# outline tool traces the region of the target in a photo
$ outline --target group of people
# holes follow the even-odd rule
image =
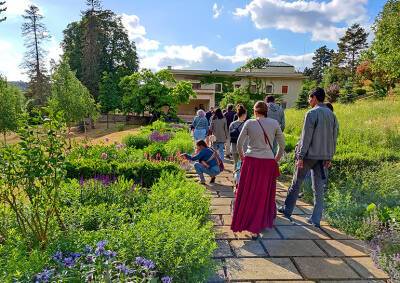
[[[310,224],[319,227],[322,216],[324,201],[324,191],[327,175],[327,170],[331,165],[331,161],[335,152],[338,133],[338,122],[331,106],[324,103],[325,93],[322,88],[316,88],[309,94],[309,103],[312,109],[308,111],[305,117],[302,133],[295,151],[296,157],[296,169],[284,205],[277,209],[275,199],[277,179],[279,175],[279,162],[284,153],[285,147],[285,141],[283,133],[285,126],[285,118],[283,109],[276,104],[272,96],[268,96],[265,101],[259,101],[254,105],[252,118],[248,119],[247,111],[243,105],[238,105],[235,112],[230,104],[225,114],[221,109],[211,110],[206,113],[200,109],[192,123],[193,134],[197,149],[194,155],[184,154],[186,158],[195,162],[195,168],[201,183],[205,183],[204,173],[210,175],[212,184],[223,168],[220,163],[224,158],[224,149],[228,147],[227,154],[234,159],[235,165],[241,164],[239,181],[237,187],[231,229],[235,232],[247,231],[251,232],[253,238],[257,238],[260,232],[266,228],[272,228],[278,210],[290,220],[300,192],[300,186],[311,171],[312,187],[314,194],[314,210],[309,220]]]

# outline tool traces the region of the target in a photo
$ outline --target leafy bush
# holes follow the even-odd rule
[[[156,212],[162,210],[168,210],[175,213],[181,213],[188,217],[193,216],[199,219],[203,224],[207,221],[209,213],[210,201],[209,197],[206,196],[204,187],[194,182],[188,180],[183,173],[178,174],[164,174],[157,183],[152,186],[144,211],[149,212]]]
[[[356,88],[354,91],[357,96],[361,96],[366,94],[367,92],[365,89],[361,88]]]
[[[98,160],[86,159],[80,159],[76,160],[70,160],[67,164],[67,176],[70,178],[80,179],[82,177],[86,179],[91,178],[97,175],[101,175],[120,176],[128,179],[132,179],[135,183],[145,187],[151,187],[161,175],[163,171],[174,172],[180,172],[181,169],[174,163],[162,161],[157,163],[148,161],[134,162],[125,162],[121,163],[116,161],[110,162],[103,162]]]
[[[150,158],[158,160],[163,160],[167,158],[168,156],[168,154],[163,143],[153,143],[144,150],[145,155]]]
[[[147,136],[137,135],[128,135],[123,138],[123,142],[126,146],[137,149],[143,149],[150,145],[151,143],[151,142]]]
[[[189,132],[185,131],[183,131],[176,133],[176,134],[173,139],[172,139],[165,144],[165,149],[169,157],[170,156],[174,156],[180,153],[190,153],[192,152],[194,147],[193,140]]]
[[[139,220],[131,231],[132,234],[126,234],[124,240],[125,241],[124,248],[128,254],[139,254],[154,261],[156,265],[162,273],[168,274],[177,282],[203,282],[208,279],[213,269],[213,264],[212,255],[216,247],[212,226],[210,222],[205,225],[201,225],[198,219],[194,217],[189,217],[179,213],[173,213],[167,210],[163,210],[145,215]]]

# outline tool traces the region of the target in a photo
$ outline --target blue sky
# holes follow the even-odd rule
[[[109,9],[122,16],[123,22],[129,33],[130,38],[136,42],[142,67],[150,68],[156,70],[170,65],[176,68],[210,69],[229,70],[241,65],[250,57],[264,56],[276,61],[283,61],[293,64],[298,70],[310,65],[313,51],[324,44],[335,49],[337,40],[348,26],[355,22],[361,23],[368,30],[384,4],[385,0],[326,0],[322,1],[282,0],[167,0],[103,0],[103,7]],[[26,79],[20,66],[24,51],[20,28],[22,22],[21,13],[31,2],[40,7],[52,38],[47,44],[48,60],[59,58],[62,51],[59,45],[62,39],[62,32],[70,22],[78,20],[84,7],[84,0],[8,0],[7,21],[0,24],[0,72],[11,80]]]

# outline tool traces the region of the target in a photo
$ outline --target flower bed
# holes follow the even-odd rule
[[[146,159],[145,150],[118,145],[110,146],[82,146],[74,149],[53,168],[60,183],[54,183],[52,201],[46,200],[47,195],[40,194],[41,184],[53,184],[46,172],[50,169],[45,165],[52,146],[38,146],[47,139],[40,139],[37,146],[28,147],[26,143],[0,152],[4,160],[0,166],[10,166],[9,160],[25,160],[25,156],[39,155],[38,161],[45,163],[31,172],[30,162],[13,164],[19,175],[8,175],[11,170],[1,170],[2,178],[0,185],[6,196],[12,196],[14,192],[4,190],[16,182],[20,185],[21,199],[29,199],[31,192],[24,184],[30,173],[38,186],[33,201],[25,204],[26,213],[38,211],[38,218],[41,222],[46,212],[51,214],[47,221],[45,237],[31,236],[29,230],[23,231],[17,216],[8,204],[0,209],[0,282],[35,282],[97,282],[101,281],[120,282],[204,282],[213,270],[212,255],[216,247],[211,223],[208,219],[210,200],[203,187],[187,179],[177,158],[170,161]],[[181,127],[171,126],[169,130],[171,140],[152,142],[148,145],[175,143],[185,134]],[[143,128],[141,134],[155,130],[163,133],[159,122],[154,130],[150,127]],[[53,134],[50,142],[59,139],[60,135]],[[35,204],[40,198],[42,207],[35,208]],[[62,157],[61,147],[57,146],[57,153]],[[36,127],[32,134],[42,129]]]

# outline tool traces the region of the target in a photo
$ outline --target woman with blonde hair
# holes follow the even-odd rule
[[[278,163],[284,152],[285,142],[279,123],[275,120],[266,117],[268,110],[266,103],[262,101],[258,101],[254,106],[253,110],[255,119],[248,120],[244,125],[237,142],[237,147],[240,158],[243,160],[234,208],[233,218],[231,228],[235,232],[248,231],[252,233],[252,238],[256,239],[261,231],[267,228],[272,228],[277,213],[275,201],[276,183],[279,172]],[[279,149],[275,157],[273,153],[273,144],[276,139]],[[245,153],[243,147],[246,140],[249,142]]]

